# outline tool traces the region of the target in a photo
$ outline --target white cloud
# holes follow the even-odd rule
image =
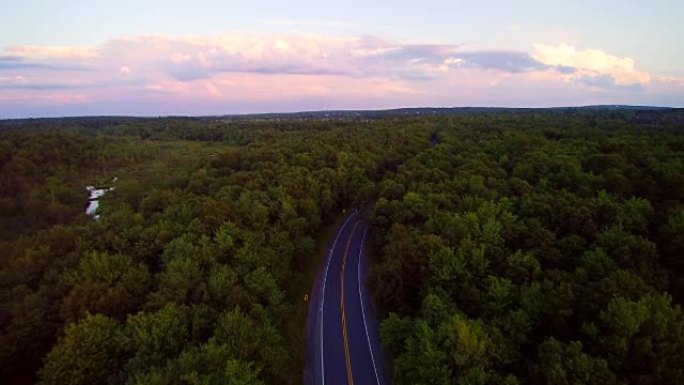
[[[29,59],[90,59],[98,57],[99,53],[99,49],[97,47],[87,46],[47,46],[25,45],[11,47],[6,50],[7,55],[16,56]]]
[[[457,66],[463,63],[464,63],[464,59],[460,58],[455,58],[451,57],[444,60],[444,64],[449,65]]]
[[[634,59],[627,57],[620,57],[609,54],[603,51],[594,49],[578,50],[572,45],[563,43],[556,45],[534,44],[533,58],[546,65],[572,67],[578,70],[571,76],[577,79],[584,78],[596,78],[607,75],[611,77],[616,85],[626,86],[638,84],[645,85],[651,83],[651,75],[646,71],[636,69]]]
[[[681,78],[669,76],[660,76],[656,79],[660,82],[665,84],[674,86],[679,87],[684,87],[684,78]]]

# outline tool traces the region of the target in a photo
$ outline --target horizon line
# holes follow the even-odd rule
[[[4,118],[0,117],[0,122],[30,120],[70,119],[87,118],[124,118],[145,119],[192,118],[198,119],[205,118],[217,118],[228,117],[232,118],[265,116],[274,115],[287,115],[333,113],[374,113],[413,110],[462,110],[471,109],[494,110],[547,110],[570,109],[620,109],[643,110],[669,110],[684,109],[684,106],[680,107],[649,105],[613,104],[598,104],[593,105],[538,107],[522,107],[518,106],[514,107],[494,106],[467,106],[433,107],[429,106],[411,107],[400,107],[380,109],[331,109],[309,110],[283,111],[261,112],[232,113],[212,114],[182,115],[162,115],[152,114],[148,115],[122,114],[100,114],[37,116],[9,118]]]

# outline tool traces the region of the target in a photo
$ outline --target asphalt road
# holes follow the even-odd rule
[[[359,385],[388,384],[385,363],[379,340],[377,321],[365,283],[366,271],[364,245],[368,228],[366,222],[355,213],[351,213],[338,230],[329,248],[326,261],[321,271],[310,307],[307,335],[308,344],[307,371],[304,378],[307,384],[336,385]]]

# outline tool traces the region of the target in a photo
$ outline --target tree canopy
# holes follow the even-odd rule
[[[18,384],[300,384],[305,357],[303,333],[307,304],[301,300],[314,279],[307,272],[321,264],[327,226],[333,226],[345,208],[359,207],[370,219],[373,256],[369,282],[381,319],[381,334],[396,384],[678,384],[684,377],[684,313],[684,113],[679,110],[480,110],[454,115],[284,119],[84,118],[0,123],[0,382]],[[84,213],[89,200],[85,186],[114,187],[99,200],[98,220]]]

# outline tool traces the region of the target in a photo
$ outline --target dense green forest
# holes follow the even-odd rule
[[[309,289],[320,260],[316,252],[316,236],[339,216],[343,208],[372,197],[374,186],[386,172],[427,147],[432,124],[418,121],[394,122],[268,122],[208,123],[168,118],[101,127],[16,127],[0,131],[1,189],[0,332],[1,383],[84,384],[282,384],[302,382],[304,339],[307,305],[302,299]],[[103,198],[99,221],[85,215],[88,185],[116,187]]]
[[[570,110],[504,111],[409,117],[223,120],[167,118],[152,119],[94,118],[0,123],[0,384],[293,384],[302,382],[307,304],[302,299],[311,288],[329,232],[346,207],[368,207],[374,242],[370,281],[381,317],[381,332],[396,384],[675,384],[684,382],[684,207],[684,113],[680,110]],[[98,220],[85,214],[88,185],[114,187],[101,201]]]
[[[380,251],[371,282],[383,312],[382,339],[392,358],[395,384],[684,384],[684,315],[680,306],[684,298],[684,130],[681,113],[581,113],[575,114],[546,114],[451,117],[440,120],[436,132],[439,144],[416,156],[382,179],[372,221]]]

